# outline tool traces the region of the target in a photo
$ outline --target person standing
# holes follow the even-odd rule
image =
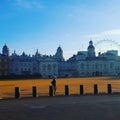
[[[53,92],[54,96],[56,93],[56,77],[53,77],[53,79],[51,83],[52,84]]]

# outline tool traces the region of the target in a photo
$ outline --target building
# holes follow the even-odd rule
[[[86,52],[79,51],[77,55],[75,55],[68,60],[69,61],[75,62],[74,63],[76,67],[75,70],[77,71],[78,75],[77,75],[78,77],[83,76],[111,76],[118,75],[120,70],[120,57],[118,55],[118,51],[112,50],[110,50],[105,53],[99,53],[98,56],[96,56],[95,51],[95,47],[93,46],[93,42],[91,41],[90,40],[89,45]],[[87,56],[86,54],[87,52]]]
[[[38,61],[36,56],[31,57],[30,55],[26,55],[24,51],[22,54],[23,55],[18,55],[14,52],[10,57],[10,67],[9,72],[10,70],[10,74],[15,75],[26,75],[37,74],[39,71],[39,61]]]
[[[53,55],[41,55],[38,51],[38,49],[35,54],[36,55],[28,55],[24,52],[20,55],[16,54],[16,52],[9,56],[9,50],[7,46],[5,45],[3,48],[2,53],[0,57],[0,75],[25,75],[39,75],[44,78],[49,78],[54,76],[61,77],[73,77],[92,76],[111,76],[120,75],[120,56],[118,56],[118,51],[116,50],[111,50],[107,51],[104,53],[98,53],[98,55],[96,55],[95,48],[92,41],[89,41],[88,47],[86,51],[78,51],[76,55],[74,55],[67,60],[64,59],[63,55],[63,51],[61,47],[59,46],[57,49],[55,54]]]
[[[9,50],[7,46],[5,44],[2,49],[2,54],[0,54],[0,76],[5,76],[9,75]]]

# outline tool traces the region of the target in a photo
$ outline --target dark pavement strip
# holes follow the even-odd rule
[[[20,99],[0,100],[0,120],[120,120],[120,95],[105,95],[101,96],[97,95],[99,96],[80,96],[60,97],[44,97],[34,98]]]

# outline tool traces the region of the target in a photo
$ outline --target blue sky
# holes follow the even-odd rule
[[[28,54],[34,54],[37,48],[41,54],[55,54],[56,50],[59,45],[61,46],[64,52],[64,57],[67,58],[73,54],[76,54],[80,50],[86,50],[88,45],[89,40],[92,39],[94,43],[96,43],[101,40],[106,39],[113,40],[120,44],[120,9],[119,4],[120,6],[120,0],[0,0],[0,45],[1,49],[6,42],[9,48],[11,54],[15,49],[18,54],[21,54],[23,50]],[[103,49],[111,46],[112,49],[118,49],[111,43],[106,43],[107,47],[103,47]],[[99,47],[100,45],[95,46],[100,49]],[[101,44],[106,45],[102,43],[101,43]]]

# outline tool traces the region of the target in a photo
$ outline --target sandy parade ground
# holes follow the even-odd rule
[[[56,80],[57,82],[57,87],[56,96],[59,95],[64,95],[65,87],[65,85],[68,85],[69,87],[70,95],[79,95],[80,91],[80,85],[84,85],[84,94],[93,94],[94,88],[94,84],[97,84],[98,86],[98,93],[107,93],[107,84],[111,84],[112,86],[112,92],[117,93],[119,93],[120,91],[120,80],[118,78],[104,77],[86,77],[84,78],[60,78]],[[48,96],[49,94],[49,87],[51,84],[51,80],[53,79],[34,79],[30,80],[0,80],[0,97],[3,98],[14,98],[15,88],[15,87],[19,87],[20,89],[21,97],[31,97],[32,95],[32,87],[35,86],[37,87],[37,96]]]

